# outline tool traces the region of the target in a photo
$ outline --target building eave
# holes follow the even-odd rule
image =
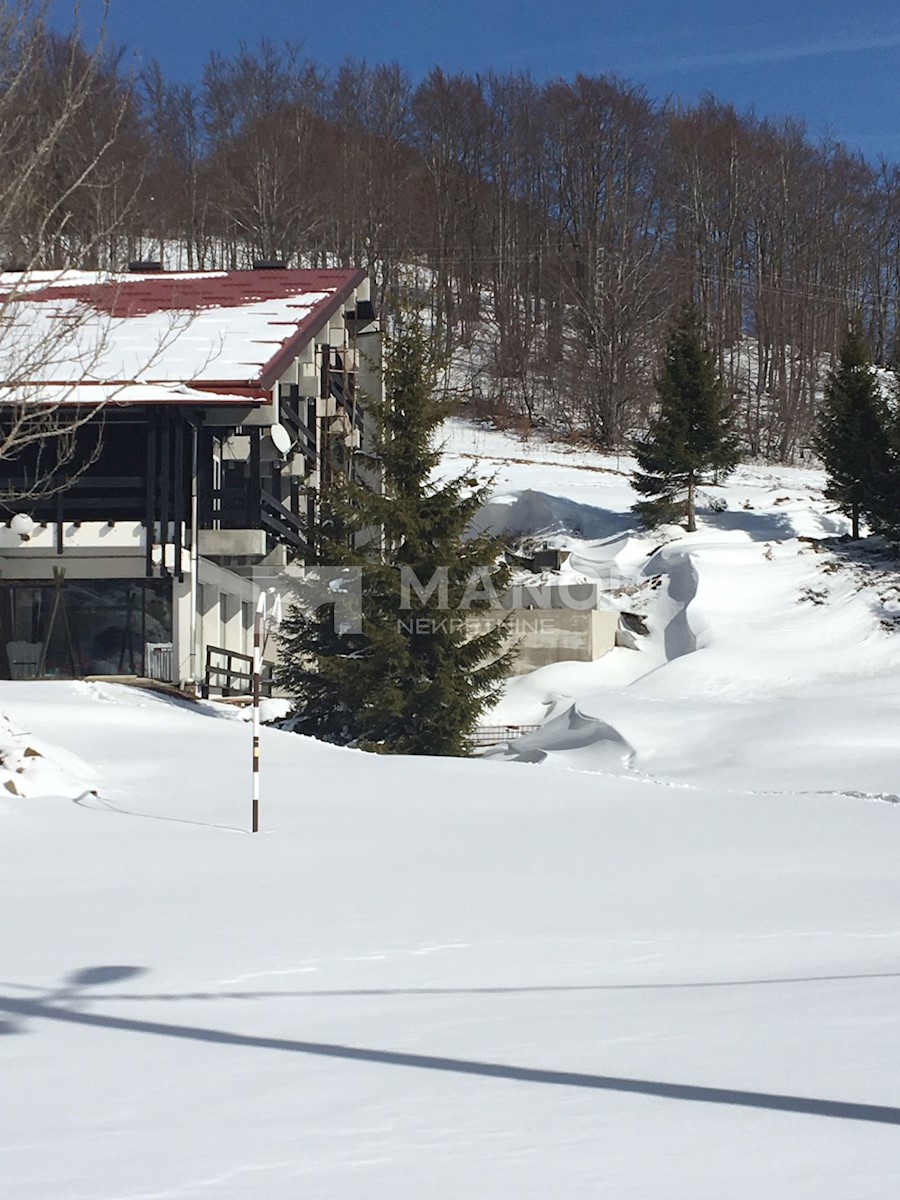
[[[255,384],[264,389],[273,388],[297,356],[299,350],[309,343],[343,306],[356,290],[367,278],[365,269],[357,269],[346,284],[335,291],[331,297],[317,306],[307,319],[299,324],[296,330],[265,365]]]

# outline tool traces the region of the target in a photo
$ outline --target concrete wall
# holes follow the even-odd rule
[[[241,576],[205,559],[200,559],[198,564],[197,613],[194,662],[185,661],[184,652],[180,647],[177,656],[182,679],[200,679],[205,672],[206,648],[212,646],[245,654],[252,654],[252,629],[257,603],[262,587],[252,579]],[[188,608],[177,623],[177,627],[188,631],[190,624]],[[273,648],[270,644],[265,655],[267,662],[273,659]]]
[[[600,658],[615,646],[619,620],[617,612],[608,610],[530,609],[488,610],[482,614],[469,614],[465,621],[470,635],[493,628],[503,620],[507,621],[507,646],[517,645],[518,649],[512,671],[512,675],[522,675],[543,666],[562,661],[590,662]]]

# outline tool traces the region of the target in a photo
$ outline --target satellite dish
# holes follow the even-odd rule
[[[276,450],[283,456],[287,456],[291,451],[293,444],[293,440],[288,430],[282,424],[274,424],[269,431],[272,442]]]

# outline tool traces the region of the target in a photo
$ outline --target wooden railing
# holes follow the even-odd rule
[[[249,655],[219,647],[207,646],[204,680],[201,686],[201,694],[204,699],[209,698],[211,691],[215,691],[224,698],[250,696],[252,691],[252,678],[253,658]],[[261,693],[268,697],[272,694],[271,668],[264,663],[261,679]]]
[[[307,554],[309,550],[305,536],[307,529],[306,523],[301,521],[293,512],[269,493],[263,491],[260,500],[260,515],[261,527],[277,539]]]
[[[307,525],[283,503],[264,489],[254,490],[251,497],[244,487],[213,489],[201,515],[200,528],[241,529],[263,529],[277,540],[305,553],[309,550],[306,540]]]
[[[25,508],[35,520],[47,522],[98,519],[140,520],[146,513],[145,480],[140,476],[99,476],[87,473],[66,483],[64,488],[49,495],[36,495],[18,505],[3,504],[3,511],[18,511]],[[20,478],[5,477],[0,480],[0,493],[28,495],[28,481]]]
[[[200,517],[200,529],[264,529],[276,539],[303,552],[307,552],[306,537],[306,524],[284,504],[264,488],[254,489],[252,494],[244,487],[217,487],[212,491]]]

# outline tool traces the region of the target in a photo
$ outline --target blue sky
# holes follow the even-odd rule
[[[492,68],[528,69],[538,78],[614,72],[643,85],[652,97],[677,96],[689,101],[707,92],[742,109],[753,107],[762,115],[795,115],[805,120],[813,136],[834,136],[872,156],[900,160],[900,5],[882,0],[756,0],[751,4],[728,0],[542,0],[340,0],[329,4],[305,0],[110,0],[112,39],[133,47],[138,55],[159,58],[168,74],[183,81],[197,78],[210,49],[231,53],[244,40],[253,43],[263,34],[296,38],[317,61],[333,66],[349,55],[374,62],[398,60],[418,79],[436,64],[449,71],[477,72]],[[72,0],[52,0],[60,26],[71,20]],[[101,8],[103,0],[82,0],[83,21],[89,25]]]

